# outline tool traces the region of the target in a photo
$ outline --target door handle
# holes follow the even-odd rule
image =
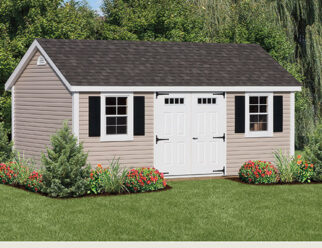
[[[191,139],[196,140],[198,139],[198,137],[194,137]]]
[[[157,134],[156,137],[156,145],[159,141],[163,141],[168,140],[170,139],[166,139],[158,138]]]

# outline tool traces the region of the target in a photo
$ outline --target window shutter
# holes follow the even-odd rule
[[[100,135],[100,123],[101,119],[100,102],[100,97],[98,96],[89,96],[89,105],[88,109],[89,115],[89,121],[88,126],[89,128],[88,133],[89,131],[89,137],[99,137]]]
[[[274,129],[273,127],[274,132],[283,132],[283,96],[274,96],[274,100],[273,115],[273,123]]]
[[[145,97],[143,96],[134,96],[134,119],[133,117],[134,123],[134,135],[145,135]]]
[[[245,131],[245,96],[235,96],[235,133],[244,133]]]

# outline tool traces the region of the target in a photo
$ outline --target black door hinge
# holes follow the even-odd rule
[[[215,139],[223,139],[224,143],[226,138],[225,136],[225,132],[223,135],[224,136],[217,136],[212,138]]]
[[[166,139],[158,138],[157,134],[156,136],[156,143],[157,145],[159,141],[163,141],[168,140],[170,139]]]

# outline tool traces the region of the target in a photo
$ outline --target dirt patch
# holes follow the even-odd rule
[[[282,182],[267,184],[257,184],[247,183],[240,180],[239,177],[227,177],[224,179],[229,180],[241,183],[242,184],[252,185],[257,186],[270,186],[287,185],[301,185],[318,184],[322,184],[322,182],[314,182],[314,181],[310,183],[302,183],[298,182],[288,183],[280,183]]]
[[[49,198],[56,199],[63,199],[61,200],[67,199],[71,199],[89,197],[95,197],[114,196],[123,195],[136,194],[151,193],[165,191],[172,189],[172,187],[168,185],[166,185],[166,187],[162,189],[152,191],[142,192],[138,192],[134,193],[130,192],[124,192],[117,194],[104,193],[96,194],[88,194],[81,196],[73,197],[59,198],[55,198],[51,197],[46,194],[39,192],[35,192],[27,190],[26,188],[20,185],[14,185],[4,184],[7,186],[17,188],[23,190],[27,192],[38,194]]]

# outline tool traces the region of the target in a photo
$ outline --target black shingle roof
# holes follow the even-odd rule
[[[249,44],[225,44],[203,43],[171,42],[153,42],[133,41],[69,40],[37,39],[40,44],[61,72],[72,86],[299,86],[300,84],[265,51],[259,45]]]

